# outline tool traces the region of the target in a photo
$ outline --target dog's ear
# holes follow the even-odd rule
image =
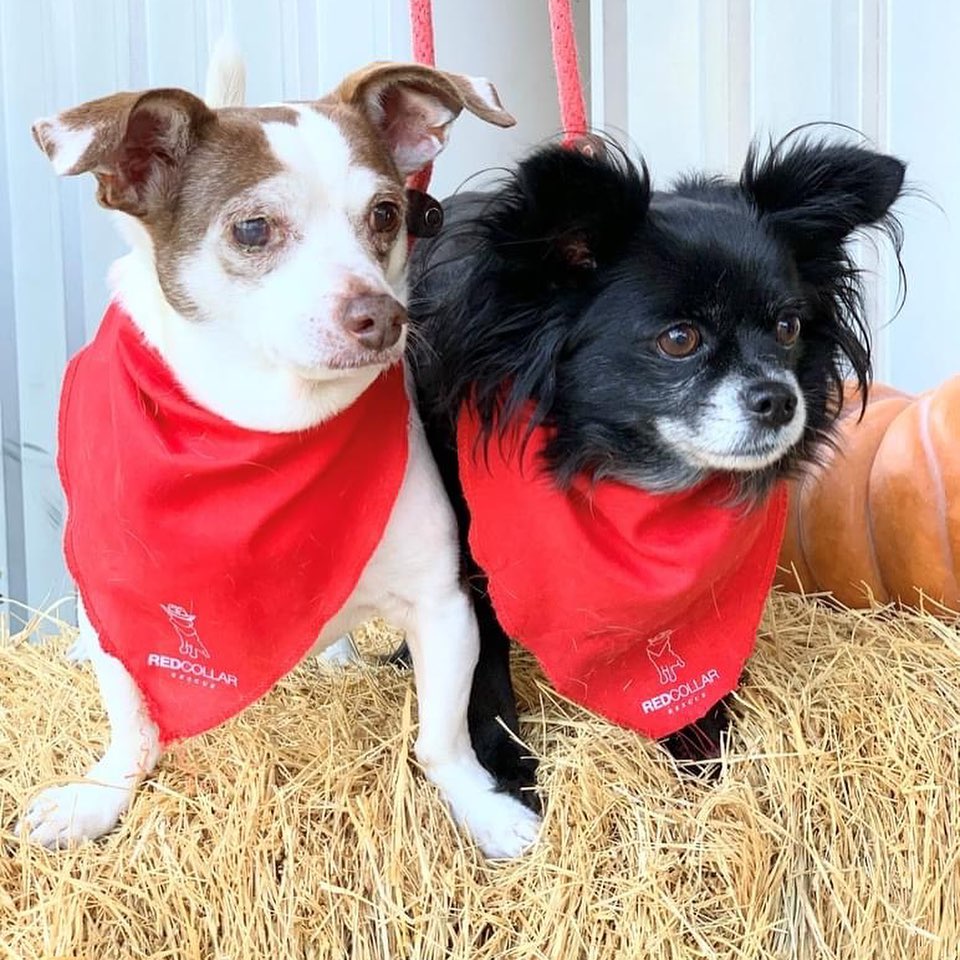
[[[518,167],[497,208],[495,227],[500,234],[494,243],[505,258],[527,261],[541,275],[545,269],[555,278],[576,282],[578,278],[619,257],[645,221],[652,193],[646,164],[634,165],[617,145],[591,137],[570,148],[552,144],[528,157]]]
[[[71,175],[92,172],[98,180],[98,200],[103,206],[146,219],[166,204],[177,188],[183,161],[206,125],[215,122],[215,114],[198,98],[180,89],[158,89],[140,93],[120,93],[83,104],[51,118],[39,120],[32,127],[34,139],[50,160],[58,174]]]
[[[906,167],[899,159],[857,147],[800,141],[789,147],[777,146],[761,159],[755,148],[751,148],[741,178],[741,188],[754,205],[763,221],[803,256],[824,244],[839,246],[858,228],[881,223],[901,192]]]
[[[441,71],[417,64],[375,63],[347,76],[334,92],[333,97],[361,109],[384,139],[402,176],[407,176],[429,164],[445,147],[452,123],[464,109],[490,123],[503,127],[512,126],[516,121],[502,106],[497,91],[489,81]]]

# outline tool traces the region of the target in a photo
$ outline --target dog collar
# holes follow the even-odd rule
[[[541,454],[549,436],[546,428],[535,428],[525,443],[523,422],[499,442],[495,437],[484,452],[475,413],[465,408],[458,423],[459,472],[470,515],[469,542],[474,557],[487,575],[489,594],[502,627],[535,656],[558,691],[608,719],[652,737],[663,737],[700,718],[738,683],[744,664],[754,648],[756,631],[772,581],[786,516],[786,492],[781,484],[765,502],[750,509],[723,505],[730,483],[721,477],[687,492],[664,495],[650,494],[621,483],[578,477],[567,491],[558,489],[544,469]]]
[[[284,434],[242,429],[189,399],[162,358],[148,345],[121,306],[111,304],[93,341],[72,359],[66,371],[60,405],[58,466],[69,509],[65,533],[66,561],[104,650],[121,660],[140,688],[164,742],[215,727],[261,696],[308,653],[323,628],[348,599],[382,537],[403,479],[408,455],[409,407],[401,365],[387,370],[346,411],[314,428]]]

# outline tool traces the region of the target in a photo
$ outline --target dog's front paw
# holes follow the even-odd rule
[[[348,633],[339,638],[323,650],[319,655],[320,661],[328,667],[339,667],[354,666],[362,663],[363,661],[352,635]]]
[[[533,846],[537,839],[542,822],[540,817],[511,795],[494,790],[490,790],[477,798],[459,819],[486,856],[494,859],[513,858],[521,855]]]
[[[537,838],[541,824],[541,818],[513,796],[499,791],[489,774],[472,758],[441,765],[424,765],[428,776],[440,789],[458,825],[465,829],[488,858],[510,858],[518,856],[531,847]]]
[[[77,637],[64,654],[65,659],[69,662],[78,665],[86,662],[90,660],[90,654],[87,644],[87,640],[82,634]]]
[[[78,844],[87,839],[95,839],[110,831],[128,807],[132,792],[129,788],[85,781],[44,790],[32,802],[15,831],[27,831],[29,840],[50,849],[62,848]]]

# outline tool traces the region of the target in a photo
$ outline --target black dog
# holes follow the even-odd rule
[[[850,370],[865,391],[872,371],[858,275],[844,244],[859,227],[880,227],[900,251],[900,229],[889,209],[902,190],[904,164],[868,150],[795,137],[763,155],[751,150],[739,182],[704,176],[683,177],[670,192],[652,192],[646,166],[633,164],[615,145],[593,142],[585,151],[550,146],[533,153],[496,191],[455,196],[445,204],[446,224],[439,236],[416,247],[410,310],[419,401],[434,454],[459,517],[465,573],[472,587],[482,636],[470,707],[471,732],[479,758],[511,793],[533,784],[535,769],[496,719],[515,732],[518,725],[508,661],[509,643],[487,595],[485,575],[471,555],[467,540],[470,517],[458,475],[455,424],[465,402],[475,406],[485,438],[496,438],[521,412],[533,410],[532,424],[551,428],[542,465],[562,488],[578,475],[614,479],[650,491],[683,491],[719,472],[731,475],[735,498],[756,503],[782,478],[814,460],[830,435],[843,376]],[[696,725],[670,737],[665,746],[678,758],[715,757],[727,719],[722,700]]]

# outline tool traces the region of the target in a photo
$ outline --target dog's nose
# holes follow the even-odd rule
[[[400,337],[403,324],[407,323],[407,313],[403,306],[389,295],[362,295],[350,299],[345,305],[341,320],[342,328],[363,346],[373,350],[383,350],[396,344]]]
[[[746,389],[744,398],[745,406],[756,419],[765,425],[773,427],[780,427],[789,423],[793,418],[796,411],[798,401],[796,393],[788,384],[773,380],[765,380],[754,384]]]

